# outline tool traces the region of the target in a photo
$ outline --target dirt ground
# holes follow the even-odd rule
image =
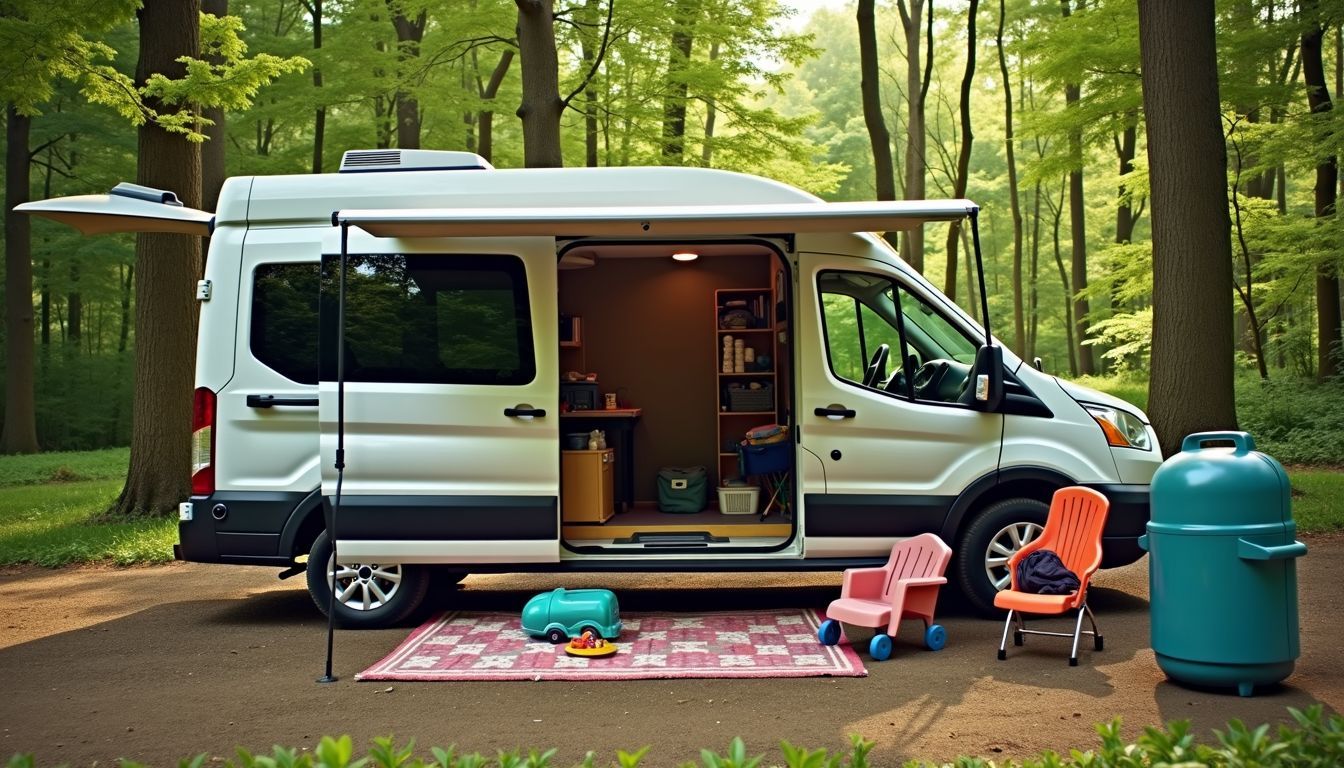
[[[856,732],[876,742],[875,764],[896,765],[907,759],[945,760],[964,753],[1000,758],[1097,745],[1093,723],[1120,716],[1128,737],[1150,724],[1188,718],[1204,734],[1234,717],[1250,723],[1287,721],[1286,708],[1322,703],[1329,713],[1344,709],[1344,676],[1338,642],[1344,633],[1344,537],[1312,538],[1299,565],[1302,656],[1287,682],[1250,698],[1185,688],[1165,680],[1148,645],[1147,560],[1097,576],[1092,600],[1106,640],[1104,652],[1081,651],[1080,667],[1067,667],[1067,641],[1032,637],[1005,662],[995,660],[1001,623],[972,618],[952,605],[939,617],[950,639],[937,654],[921,648],[913,621],[887,662],[874,663],[859,649],[870,676],[850,678],[564,682],[356,683],[353,676],[397,646],[409,629],[337,632],[333,684],[317,684],[324,666],[325,622],[312,606],[299,578],[280,582],[273,570],[184,564],[134,569],[7,570],[0,576],[0,756],[33,751],[41,765],[87,766],[127,758],[162,767],[199,751],[229,758],[236,746],[267,752],[274,743],[310,748],[324,734],[350,734],[361,748],[379,734],[414,741],[423,756],[433,744],[492,754],[498,749],[557,747],[556,766],[572,766],[591,748],[606,763],[620,750],[652,746],[644,765],[665,766],[698,760],[700,746],[722,749],[738,734],[770,764],[782,762],[778,741],[837,750]],[[699,610],[824,605],[838,593],[839,574],[664,575],[472,576],[459,591],[435,597],[438,606],[477,610],[519,610],[530,594],[557,586],[607,586],[617,591],[623,610]]]

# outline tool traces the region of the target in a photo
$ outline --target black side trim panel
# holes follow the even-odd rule
[[[524,496],[343,496],[339,515],[334,524],[339,539],[344,540],[533,540],[557,539],[559,534],[558,498],[554,497]],[[332,500],[328,497],[323,503],[330,505]]]
[[[955,499],[951,497],[933,496],[805,494],[805,536],[856,537],[892,537],[909,536],[928,531],[938,531]]]
[[[1110,506],[1103,538],[1103,568],[1117,567],[1137,561],[1144,554],[1137,544],[1138,537],[1144,534],[1150,517],[1150,487],[1146,485],[1114,484],[1086,484],[1086,486],[1100,492],[1108,498]]]
[[[697,554],[696,559],[680,560],[662,560],[652,563],[648,558],[621,560],[567,560],[556,563],[510,563],[473,564],[467,567],[473,573],[535,573],[568,572],[701,573],[732,572],[813,572],[842,571],[848,568],[881,566],[887,562],[887,554],[878,557],[799,559],[794,558],[772,559],[711,559]]]
[[[310,494],[306,492],[262,492],[223,491],[207,496],[194,496],[190,498],[193,508],[193,520],[179,522],[180,553],[184,560],[196,562],[245,562],[251,564],[287,562],[288,558],[279,555],[279,542],[286,523],[294,512]]]

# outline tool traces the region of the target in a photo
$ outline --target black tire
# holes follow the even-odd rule
[[[552,628],[546,632],[546,639],[553,644],[558,644],[566,642],[568,639],[565,633],[561,630],[557,628]]]
[[[1019,533],[1034,526],[1035,531],[1031,538],[1038,536],[1048,514],[1048,505],[1036,499],[1014,498],[995,502],[975,515],[963,531],[959,541],[955,563],[955,577],[971,608],[983,616],[1002,618],[1003,612],[993,607],[994,596],[1000,588],[991,577],[988,569],[991,543],[1002,537],[1004,542],[1012,542],[1010,527],[1016,527]],[[1007,574],[1007,568],[995,569],[996,576],[1002,581]],[[1002,551],[995,551],[994,556],[1007,558]]]
[[[337,627],[358,629],[387,627],[397,625],[413,613],[423,602],[429,587],[430,573],[428,567],[412,565],[386,566],[390,570],[399,572],[401,581],[390,587],[387,581],[379,579],[371,566],[356,566],[353,578],[343,580],[345,585],[357,580],[363,583],[354,590],[354,595],[375,596],[368,608],[353,605],[353,601],[335,602]],[[310,551],[306,571],[307,587],[314,602],[325,617],[330,603],[330,574],[324,566],[330,562],[332,553],[328,533],[324,530],[316,539]],[[376,597],[379,591],[387,597],[385,601]]]
[[[602,639],[603,637],[602,633],[598,629],[598,628],[592,625],[585,625],[580,631],[579,635],[582,636],[583,632],[590,632],[594,639]]]

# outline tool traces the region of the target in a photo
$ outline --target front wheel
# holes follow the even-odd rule
[[[963,592],[974,609],[983,616],[994,617],[1002,614],[993,605],[995,594],[1011,584],[1008,560],[1027,543],[1036,539],[1042,533],[1049,508],[1044,502],[1028,498],[1013,498],[994,503],[976,515],[961,535],[956,562],[956,576]]]
[[[379,628],[395,625],[407,618],[422,602],[428,590],[430,572],[425,567],[410,565],[345,562],[335,569],[336,594],[335,607],[337,625],[346,628]],[[324,530],[316,539],[310,551],[306,569],[307,586],[313,601],[325,616],[330,602],[333,561],[329,534]]]

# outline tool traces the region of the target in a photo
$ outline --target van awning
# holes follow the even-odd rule
[[[85,235],[112,233],[173,233],[203,236],[210,235],[214,217],[211,213],[183,206],[174,193],[127,183],[117,184],[110,194],[73,196],[29,202],[16,206],[14,211],[44,217],[72,226]]]
[[[333,224],[355,226],[375,236],[393,238],[426,237],[548,236],[565,237],[646,237],[791,234],[806,232],[881,232],[910,230],[925,223],[959,220],[979,210],[975,203],[964,200],[811,203],[723,206],[696,206],[529,208],[380,209],[344,210],[333,213]]]

